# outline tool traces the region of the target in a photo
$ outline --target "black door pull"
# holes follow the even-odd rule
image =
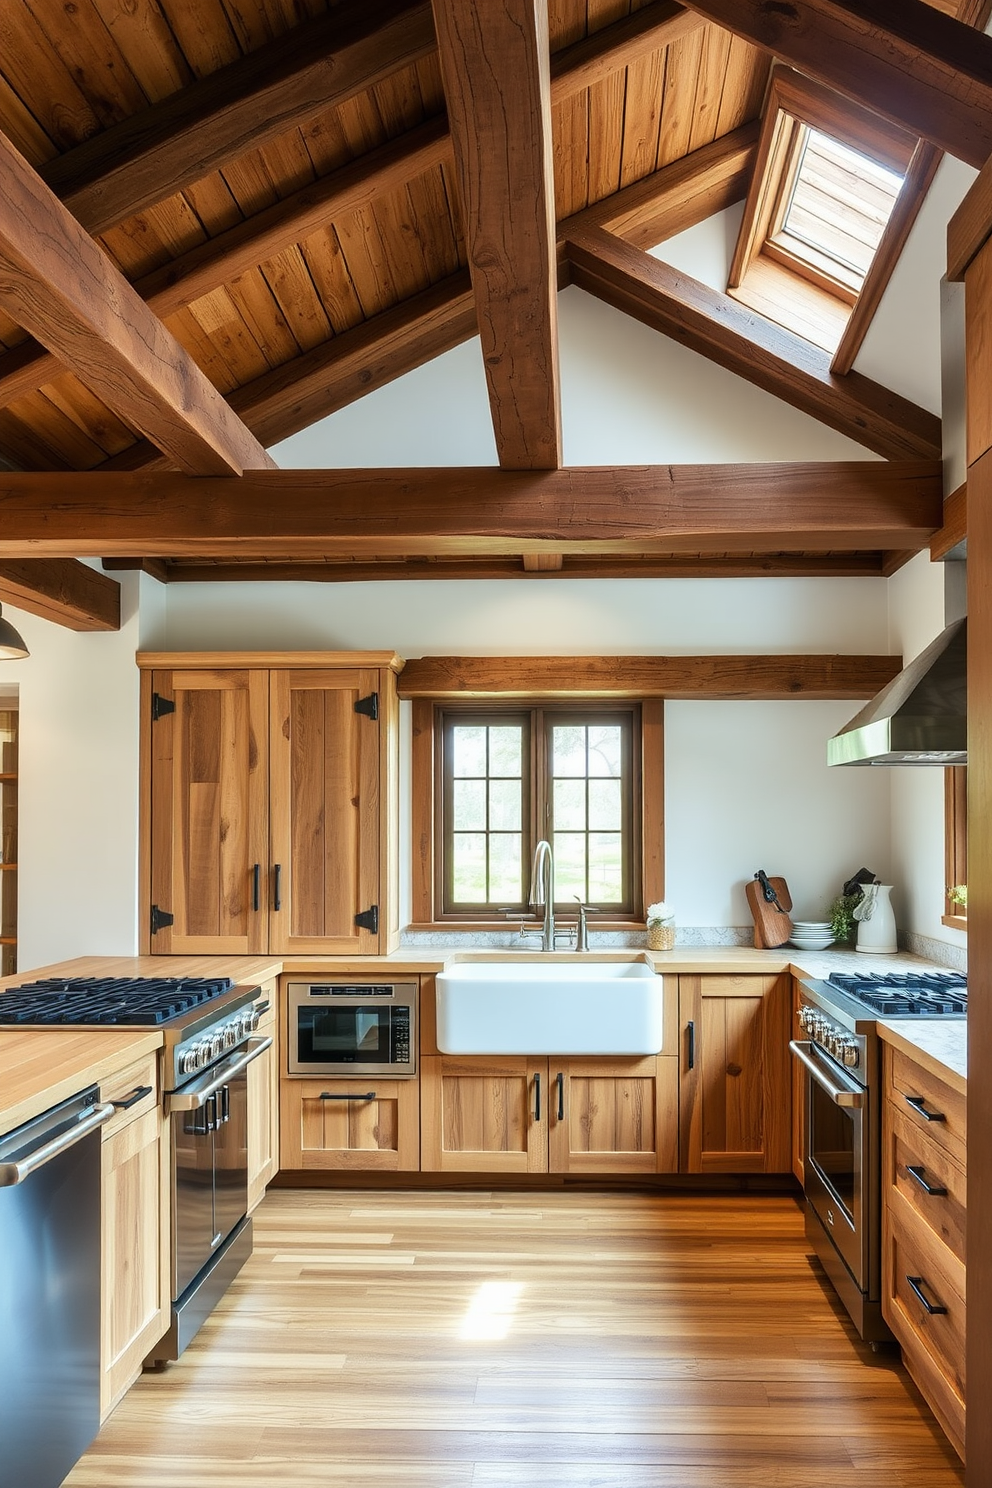
[[[128,1097],[118,1100],[112,1100],[110,1103],[117,1109],[122,1110],[126,1110],[138,1103],[145,1097],[153,1092],[153,1086],[138,1086]]]
[[[695,1062],[695,1030],[694,1021],[690,1020],[687,1025],[687,1070],[693,1070]]]
[[[559,1072],[556,1077],[557,1093],[557,1118],[558,1122],[563,1122],[565,1113],[564,1110],[564,1076],[562,1072]]]
[[[252,906],[254,912],[258,912],[260,908],[260,864],[256,862],[253,866],[252,873]]]
[[[947,1119],[944,1113],[927,1111],[925,1107],[925,1096],[912,1096],[906,1095],[904,1100],[920,1115],[929,1122],[943,1122]]]
[[[322,1092],[318,1098],[323,1101],[352,1101],[369,1102],[376,1099],[376,1092],[372,1091],[360,1094],[344,1093],[334,1093]]]
[[[906,1171],[929,1196],[946,1196],[948,1191],[945,1187],[930,1184],[925,1177],[925,1168],[921,1165],[912,1165],[906,1164]]]
[[[946,1315],[948,1310],[945,1306],[931,1303],[924,1294],[922,1289],[923,1283],[923,1277],[906,1275],[906,1280],[915,1295],[923,1306],[928,1315]]]
[[[275,911],[281,910],[281,863],[275,863],[274,871],[273,907]]]
[[[541,1081],[540,1074],[535,1074],[534,1079],[535,1101],[534,1116],[534,1120],[539,1122],[541,1119]]]

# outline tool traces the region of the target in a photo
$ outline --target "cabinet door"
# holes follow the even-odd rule
[[[680,1124],[681,1166],[683,1172],[789,1172],[791,1165],[791,1073],[788,1047],[791,1009],[791,979],[786,973],[778,976],[686,976],[679,979],[681,1041]]]
[[[608,1060],[550,1058],[549,1063],[549,1170],[564,1173],[642,1173],[673,1172],[678,1170],[678,1059],[674,1056]]]
[[[372,1076],[362,1081],[336,1079],[304,1080],[288,1077],[281,1081],[281,1167],[289,1169],[331,1169],[361,1171],[416,1171],[419,1166],[419,1099],[416,1079],[390,1080]]]
[[[268,855],[267,802],[268,780],[268,674],[243,670],[153,672],[152,689],[165,703],[174,702],[175,710],[147,720],[151,736],[151,905],[172,916],[174,922],[149,935],[148,948],[153,953],[221,952],[248,953],[266,949],[267,928],[265,890]]]
[[[548,1171],[548,1062],[516,1056],[493,1060],[489,1057],[463,1058],[439,1056],[422,1059],[421,1079],[422,1166],[423,1170],[514,1173],[539,1173]]]
[[[271,779],[270,806],[272,871],[269,950],[285,953],[373,954],[380,948],[378,931],[358,924],[356,917],[378,915],[380,815],[379,766],[380,726],[378,720],[356,711],[356,704],[378,692],[379,674],[375,669],[271,672]]]
[[[248,1174],[248,1212],[252,1211],[264,1195],[267,1185],[278,1170],[279,1094],[278,1051],[275,1040],[272,1046],[251,1062],[247,1068]],[[260,1023],[257,1032],[258,1036],[276,1038],[276,996],[274,988],[270,992],[272,1007]]]
[[[167,1149],[162,1112],[158,1107],[131,1121],[102,1143],[102,1329],[101,1420],[105,1417],[140,1373],[144,1358],[166,1331],[169,1321],[169,1223],[167,1189]]]

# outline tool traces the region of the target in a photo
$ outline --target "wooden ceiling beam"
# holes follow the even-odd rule
[[[557,323],[557,293],[549,47],[546,0],[504,0],[498,5],[477,5],[474,0],[433,0],[440,62],[461,196],[468,258],[499,462],[506,469],[555,469],[562,462]]]
[[[637,555],[563,556],[561,564],[549,569],[528,569],[520,557],[434,558],[423,557],[374,560],[231,562],[199,562],[183,560],[103,559],[107,570],[142,570],[165,582],[347,582],[604,578],[827,577],[882,577],[882,554],[866,553],[702,555],[684,554],[642,558]]]
[[[889,460],[940,458],[940,419],[855,372],[842,377],[831,374],[828,355],[810,343],[767,320],[745,306],[596,228],[570,233],[566,246],[573,283],[828,425]]]
[[[784,655],[718,656],[662,656],[500,657],[432,656],[407,660],[398,680],[398,692],[404,698],[502,695],[506,697],[603,695],[676,699],[859,699],[871,697],[901,671],[902,657],[883,655]]]
[[[930,543],[930,555],[932,561],[944,561],[958,548],[962,554],[967,540],[967,484],[965,481],[946,497],[943,506],[943,524],[933,536]]]
[[[0,601],[77,632],[119,631],[121,617],[120,584],[96,570],[72,558],[44,558],[10,559],[0,559]]]
[[[172,472],[108,475],[100,472],[0,473],[0,556],[100,556],[273,558],[504,555],[546,551],[566,554],[709,554],[854,551],[923,548],[942,521],[941,463],[868,461],[694,466],[591,467],[541,472],[500,470],[488,467],[246,472],[239,482],[189,478]]]
[[[240,474],[244,469],[270,466],[274,463],[186,352],[156,317],[5,136],[0,133],[0,175],[5,185],[0,197],[0,303],[11,318],[42,342],[119,416],[169,454],[183,470],[195,474]]]
[[[428,0],[344,0],[323,15],[112,127],[64,154],[44,169],[44,178],[81,224],[94,235],[171,196],[232,160],[320,112],[343,102],[433,52],[436,41]]]
[[[366,207],[379,196],[402,185],[432,167],[453,160],[447,118],[443,114],[361,156],[135,281],[134,287],[158,317],[163,319],[343,216]],[[619,232],[641,243],[644,231],[658,231],[655,243],[738,200],[737,185],[749,162],[746,140],[758,126],[750,124],[619,194],[622,229],[630,218],[631,232]],[[706,22],[670,0],[652,0],[651,4],[552,56],[552,105]],[[0,353],[0,408],[37,390],[63,370],[57,358],[33,340]],[[663,198],[652,211],[655,195]]]
[[[992,153],[992,39],[921,0],[766,0],[688,0],[693,10],[791,64],[978,169]]]

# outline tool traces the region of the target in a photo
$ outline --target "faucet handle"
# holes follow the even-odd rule
[[[588,940],[588,924],[587,917],[590,912],[594,912],[594,906],[585,904],[578,895],[573,895],[578,904],[577,918],[576,949],[581,952],[589,949]]]

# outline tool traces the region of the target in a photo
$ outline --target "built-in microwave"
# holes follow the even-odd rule
[[[417,1073],[417,983],[345,982],[288,983],[288,1073],[292,1075],[389,1075],[393,1077],[412,1076]]]

